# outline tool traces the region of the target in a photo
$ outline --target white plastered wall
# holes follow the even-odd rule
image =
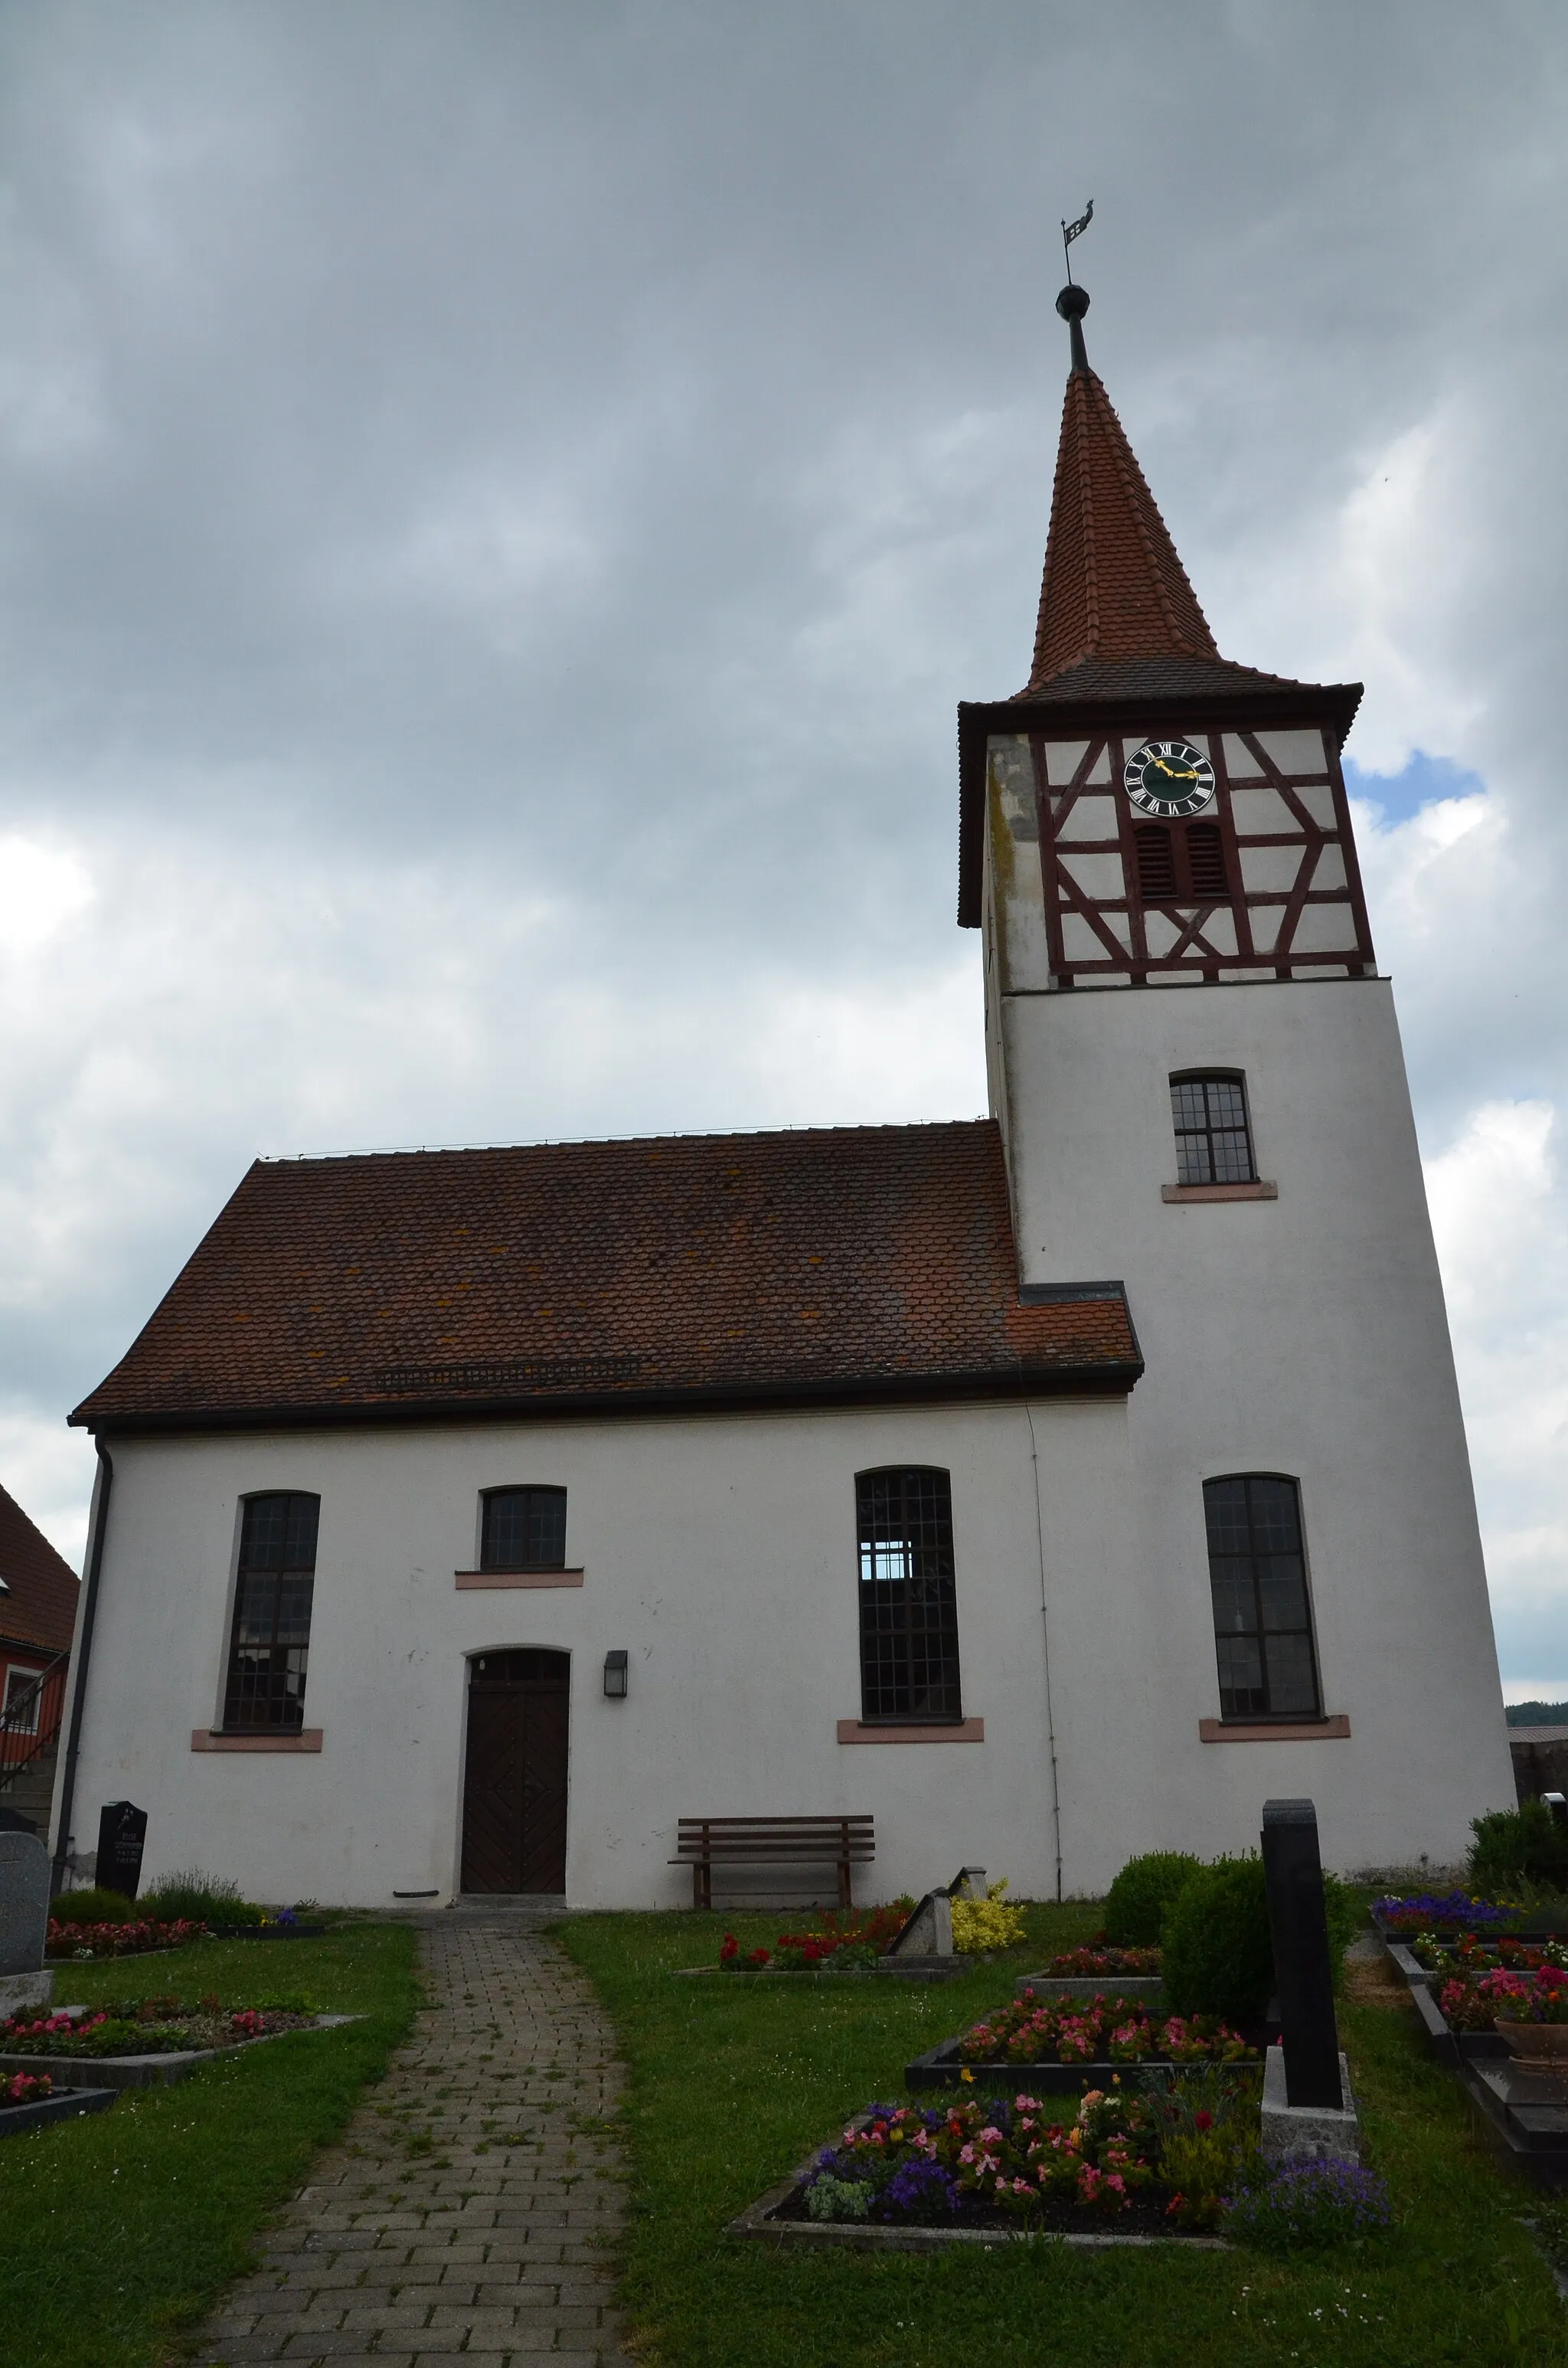
[[[1131,1708],[1164,1772],[1143,1845],[1236,1850],[1254,1843],[1265,1797],[1304,1793],[1316,1800],[1326,1858],[1341,1867],[1460,1859],[1473,1816],[1514,1800],[1484,1574],[1447,1324],[1390,984],[1369,979],[1201,986],[1185,994],[1132,991],[1013,995],[1002,1006],[1016,1224],[1024,1281],[1123,1279],[1148,1368],[1130,1405],[1147,1682]],[[1349,1716],[1350,1739],[1200,1743],[1197,1719],[1219,1714],[1201,1492],[1204,1477],[1248,1470],[1289,1473],[1300,1478],[1325,1711]],[[1245,1073],[1260,1176],[1278,1184],[1278,1200],[1169,1204],[1160,1190],[1176,1178],[1168,1081],[1173,1071],[1210,1066]],[[1062,1810],[1071,1861],[1076,1830],[1092,1816],[1087,1762],[1062,1755]]]
[[[128,1796],[150,1812],[146,1878],[185,1864],[235,1877],[251,1896],[378,1905],[404,1891],[450,1896],[458,1875],[466,1658],[485,1647],[549,1646],[573,1655],[568,1885],[573,1903],[601,1907],[688,1904],[689,1875],[667,1865],[679,1815],[870,1811],[877,1820],[878,1859],[857,1881],[864,1899],[921,1890],[979,1860],[1024,1894],[1049,1895],[1057,1882],[1041,1601],[1041,1541],[1056,1660],[1059,1742],[1075,1770],[1067,1886],[1099,1884],[1142,1839],[1164,1786],[1149,1741],[1146,1582],[1135,1564],[1123,1401],[1091,1399],[758,1416],[119,1441],[72,1822],[79,1849],[90,1849],[103,1803]],[[854,1474],[897,1462],[945,1465],[952,1476],[964,1711],[985,1721],[983,1743],[840,1746],[835,1727],[859,1713]],[[191,1730],[212,1725],[220,1707],[238,1500],[248,1492],[312,1489],[323,1500],[305,1721],[324,1734],[320,1755],[193,1752]],[[586,1571],[582,1588],[457,1591],[453,1572],[471,1564],[481,1487],[545,1481],[569,1489],[567,1558]],[[602,1698],[602,1658],[618,1646],[631,1656],[628,1700]],[[1035,1448],[1044,1521],[1036,1528]]]

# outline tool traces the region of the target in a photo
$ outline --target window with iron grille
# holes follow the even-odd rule
[[[1239,1072],[1172,1076],[1170,1086],[1179,1185],[1256,1182],[1256,1178],[1244,1079]]]
[[[496,1488],[483,1493],[481,1548],[481,1568],[503,1570],[563,1568],[565,1562],[567,1490],[554,1486]]]
[[[281,1492],[253,1497],[244,1503],[233,1622],[224,1705],[224,1728],[298,1731],[302,1725],[320,1501],[314,1494]]]
[[[917,1467],[873,1471],[857,1475],[859,1582],[858,1586],[863,1721],[961,1721],[950,1485],[946,1470]]]
[[[1282,1475],[1251,1474],[1215,1478],[1203,1484],[1221,1713],[1223,1719],[1318,1717],[1321,1713],[1297,1482]]]

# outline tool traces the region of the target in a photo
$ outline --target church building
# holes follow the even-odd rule
[[[1466,1442],[1392,997],[1370,937],[1339,757],[1361,689],[1285,679],[1222,658],[1085,344],[1085,293],[1060,297],[1072,347],[1032,668],[1014,698],[960,707],[959,923],[982,932],[990,1116],[967,1121],[256,1162],[118,1366],[75,1412],[100,1454],[54,1818],[56,1860],[79,1868],[103,1804],[127,1797],[149,1812],[147,1873],[197,1864],[261,1898],[379,1905],[502,1892],[613,1908],[685,1904],[678,1818],[869,1815],[876,1858],[856,1874],[862,1898],[921,1890],[977,1861],[1028,1896],[1097,1893],[1133,1851],[1251,1848],[1266,1796],[1312,1795],[1328,1861],[1345,1869],[1460,1858],[1471,1817],[1515,1799]]]

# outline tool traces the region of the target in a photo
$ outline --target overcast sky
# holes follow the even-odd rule
[[[955,701],[1007,695],[1027,676],[1063,374],[1059,218],[1096,200],[1076,262],[1094,296],[1088,340],[1227,655],[1292,675],[1367,682],[1350,751],[1379,956],[1394,976],[1460,1364],[1507,1691],[1568,1692],[1568,728],[1561,717],[1568,575],[1568,18],[1560,3],[1048,0],[652,0],[0,4],[0,1477],[76,1560],[92,1455],[62,1417],[119,1355],[255,1153],[973,1114],[984,1106],[977,937],[956,930]]]

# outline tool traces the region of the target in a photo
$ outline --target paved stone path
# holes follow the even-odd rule
[[[577,2368],[616,2368],[623,2362],[611,2306],[615,2272],[612,2245],[622,2221],[619,2150],[602,2121],[619,2099],[624,2070],[614,2059],[614,2036],[585,1980],[557,1946],[519,1919],[494,1918],[428,1929],[421,1944],[430,2002],[382,2084],[369,2089],[343,2141],[323,2155],[283,2223],[263,2239],[265,2266],[236,2287],[202,2332],[195,2357],[202,2363],[374,2360],[382,2368],[410,2368],[462,2355],[520,2367],[544,2354]]]

